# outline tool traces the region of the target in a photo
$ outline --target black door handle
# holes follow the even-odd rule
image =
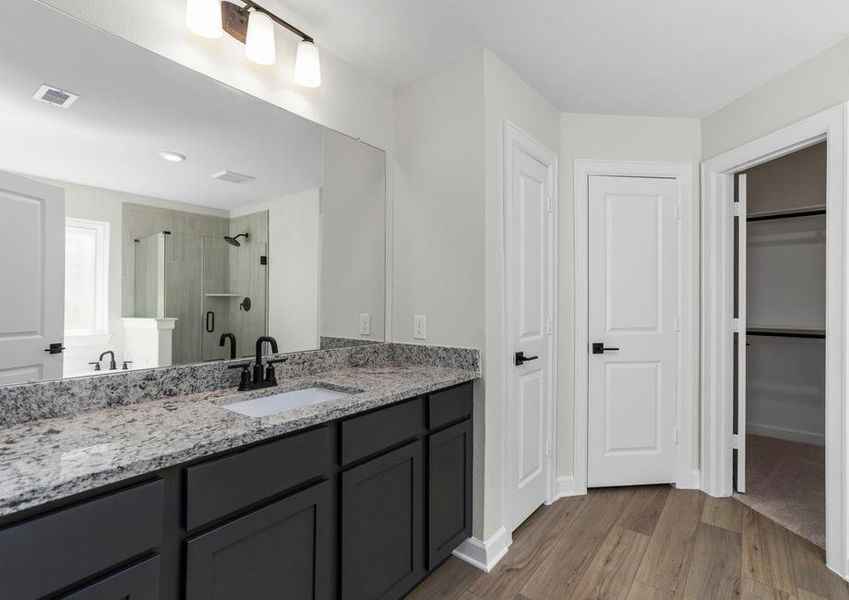
[[[520,366],[529,361],[537,360],[540,357],[536,356],[525,356],[524,352],[520,351],[515,353],[514,358],[514,362],[515,366]]]
[[[604,345],[601,341],[596,343],[592,343],[592,354],[602,354],[606,351],[619,351],[619,347],[604,347]]]

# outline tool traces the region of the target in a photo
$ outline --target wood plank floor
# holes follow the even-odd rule
[[[567,498],[541,508],[515,532],[512,547],[492,573],[484,574],[453,556],[407,596],[412,599],[503,600],[603,599],[646,600],[740,598],[744,600],[849,600],[849,584],[825,567],[823,550],[731,498],[714,499],[694,490],[676,490],[668,486],[591,490],[587,496]]]

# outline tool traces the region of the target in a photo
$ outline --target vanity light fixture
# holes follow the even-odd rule
[[[295,80],[300,85],[313,88],[321,85],[320,55],[313,38],[252,0],[241,0],[241,4],[227,0],[187,0],[186,9],[186,22],[189,29],[201,36],[211,38],[220,37],[222,31],[227,33],[244,44],[246,57],[256,63],[263,65],[273,65],[276,61],[276,51],[274,22],[302,39],[297,46],[295,68]]]
[[[182,162],[186,160],[186,156],[176,152],[168,151],[162,151],[159,153],[161,158],[167,161],[177,163]]]

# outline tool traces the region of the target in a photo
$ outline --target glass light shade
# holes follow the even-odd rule
[[[205,38],[214,39],[222,37],[223,33],[222,18],[222,12],[220,0],[186,0],[186,24],[189,30],[198,35]]]
[[[249,16],[246,39],[245,54],[247,58],[256,63],[262,65],[273,65],[276,61],[276,53],[274,23],[270,17],[266,14],[258,11],[252,11]]]
[[[295,79],[297,83],[305,87],[315,88],[321,86],[321,79],[320,60],[318,48],[311,42],[307,41],[298,42],[295,69]]]

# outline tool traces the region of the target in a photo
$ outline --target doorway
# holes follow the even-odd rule
[[[734,363],[734,316],[734,198],[735,176],[757,166],[826,141],[826,253],[825,362],[825,541],[827,566],[844,577],[849,575],[847,515],[846,465],[847,415],[845,390],[846,324],[846,173],[847,105],[842,104],[704,162],[702,166],[702,344],[701,363],[702,489],[712,496],[730,496],[734,485],[734,397],[736,385]]]
[[[734,489],[737,499],[816,545],[825,548],[825,361],[826,253],[826,173],[827,143],[822,142],[736,174],[735,235],[736,246],[735,409]]]

